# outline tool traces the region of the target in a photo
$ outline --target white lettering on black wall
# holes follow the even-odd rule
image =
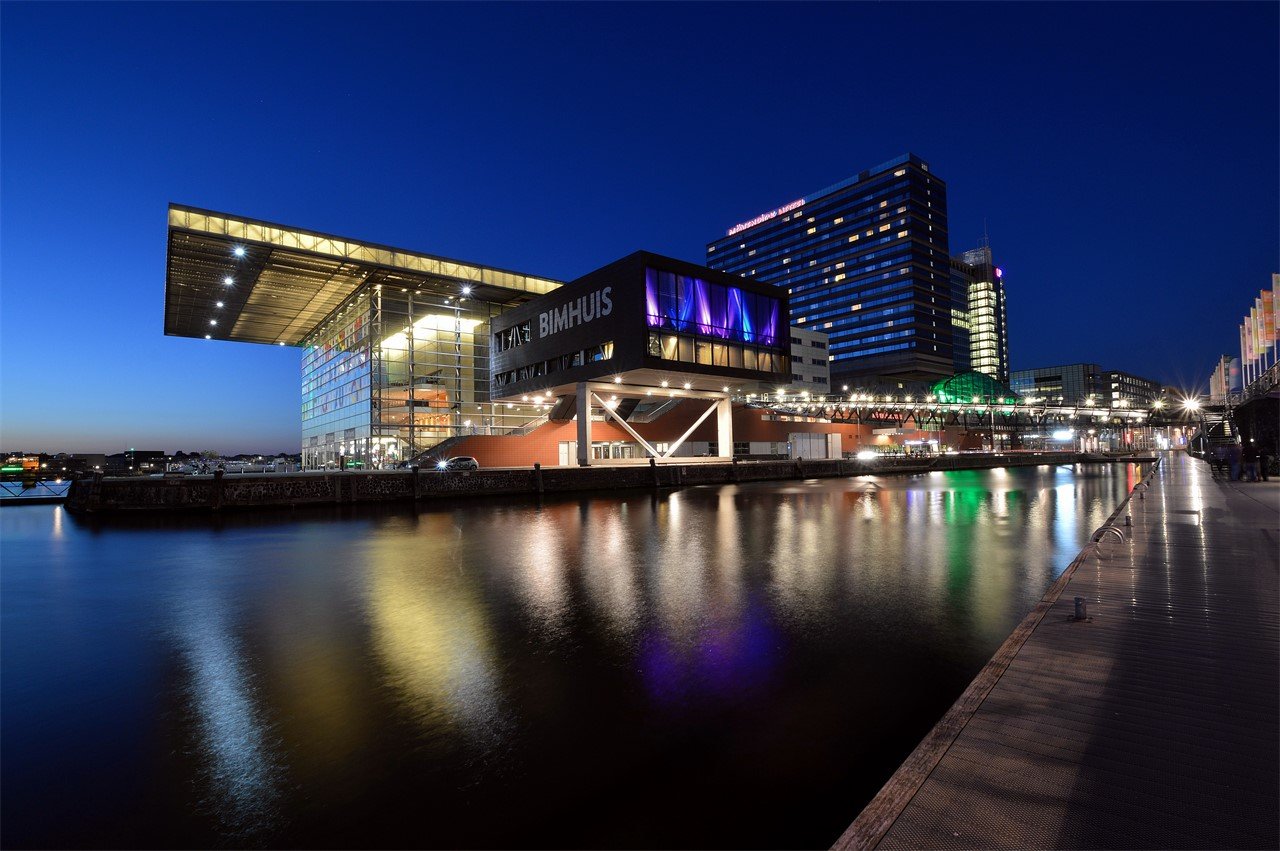
[[[590,322],[596,318],[610,315],[612,310],[611,286],[607,286],[599,290],[585,295],[557,308],[540,313],[538,319],[539,337],[544,338],[563,330]]]

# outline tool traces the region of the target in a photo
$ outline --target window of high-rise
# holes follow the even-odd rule
[[[952,286],[947,227],[946,186],[921,159],[909,153],[734,226],[707,247],[707,266],[788,289],[791,301],[791,325],[828,334],[832,385],[847,379],[928,380],[953,374]]]

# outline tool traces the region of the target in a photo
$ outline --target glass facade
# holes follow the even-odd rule
[[[1009,379],[1009,370],[1006,313],[1003,270],[994,265],[989,247],[983,245],[962,255],[961,264],[967,268],[969,278],[967,305],[970,368],[1006,383]]]
[[[971,271],[968,265],[957,259],[951,259],[951,270],[953,359],[953,369],[957,375],[971,370],[970,345],[970,328],[968,306],[969,292],[972,281]]]
[[[493,386],[497,391],[516,383],[538,378],[551,377],[554,384],[556,374],[586,364],[612,360],[614,355],[614,341],[608,341],[582,349],[577,349],[545,359],[526,363],[514,369],[496,373],[492,375]],[[523,327],[514,329],[518,335]]]
[[[340,455],[359,459],[368,457],[371,420],[371,344],[367,294],[360,294],[338,310],[312,332],[305,343],[302,361],[302,437],[304,466],[323,466],[328,462],[336,463]]]
[[[1002,383],[988,375],[973,370],[939,381],[930,388],[930,393],[938,402],[946,404],[1013,404],[1018,400],[1018,394]]]
[[[974,282],[970,290],[970,360],[972,369],[1002,379],[1007,378],[1007,349],[1002,332],[1004,324],[1004,301],[996,285],[989,281]]]
[[[953,368],[952,299],[945,183],[932,175],[923,160],[908,154],[730,230],[730,234],[708,245],[707,266],[788,289],[790,296],[790,325],[829,334],[832,376],[893,375],[908,378],[934,378],[951,374]]]
[[[653,269],[646,269],[646,311],[648,327],[673,330],[773,347],[777,346],[781,320],[781,304],[779,299],[705,281],[699,278]]]
[[[645,271],[646,322],[649,328],[648,354],[666,360],[789,374],[789,341],[780,299],[706,281],[700,278],[650,268]]]
[[[395,465],[452,437],[474,434],[506,434],[544,413],[537,405],[491,404],[489,392],[490,319],[505,309],[504,305],[423,290],[379,285],[362,287],[306,337],[302,366],[303,461],[308,469],[345,466],[376,469]]]
[[[1011,374],[1010,387],[1020,395],[1039,399],[1049,404],[1082,405],[1092,401],[1098,404],[1105,404],[1104,387],[1104,372],[1098,364],[1080,363],[1044,368],[1016,371]]]
[[[1120,371],[1111,371],[1107,374],[1110,404],[1114,407],[1148,408],[1162,396],[1163,386],[1158,382]]]

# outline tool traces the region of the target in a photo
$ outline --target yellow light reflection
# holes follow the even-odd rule
[[[407,550],[399,539],[375,539],[368,550],[368,607],[374,651],[386,668],[388,682],[396,688],[422,724],[430,730],[454,725],[474,739],[500,734],[504,716],[495,675],[496,656],[482,600],[467,575],[460,572],[448,553],[460,534],[444,516],[430,518],[424,545]]]
[[[438,335],[459,333],[472,334],[477,326],[481,324],[482,320],[443,314],[429,314],[414,322],[413,327],[415,342],[419,342],[429,333]],[[405,332],[396,332],[382,341],[383,349],[402,350],[406,347],[408,338]]]

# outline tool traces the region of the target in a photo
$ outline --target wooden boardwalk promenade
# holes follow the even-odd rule
[[[836,844],[835,848],[1280,848],[1280,483],[1235,483],[1213,480],[1207,465],[1178,453],[1164,459],[1141,497],[1133,496],[1115,518],[1128,540],[1108,536],[1097,554],[1077,561]],[[1073,598],[1086,598],[1090,621],[1073,621]],[[1132,516],[1133,528],[1124,529],[1124,514]]]

